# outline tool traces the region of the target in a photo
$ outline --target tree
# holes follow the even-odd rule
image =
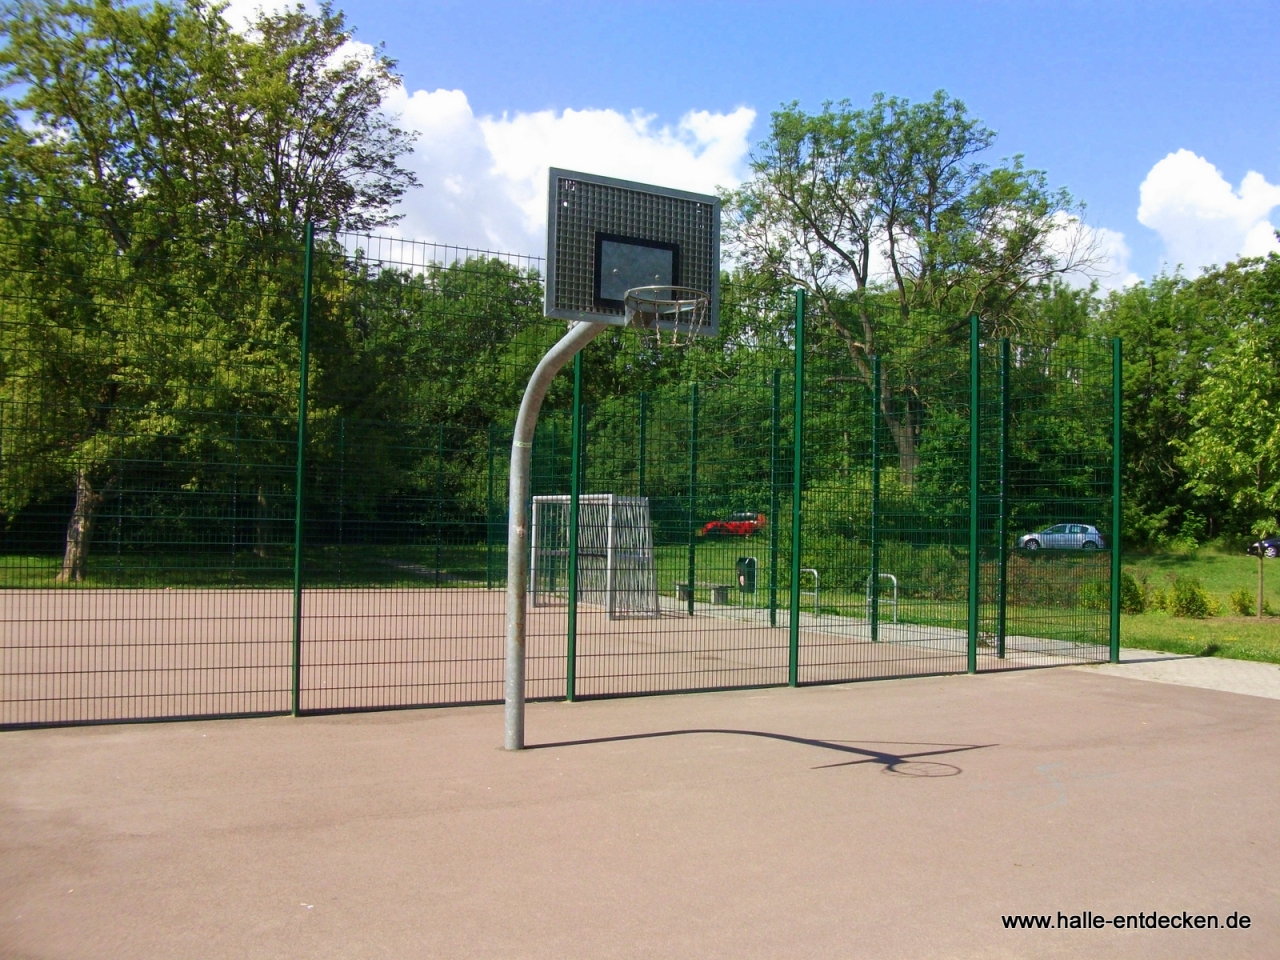
[[[1273,254],[1265,261],[1244,261],[1210,278],[1215,286],[1225,285],[1233,292],[1230,309],[1235,318],[1231,339],[1214,353],[1212,367],[1192,401],[1190,421],[1193,429],[1186,441],[1174,440],[1178,464],[1186,471],[1188,488],[1199,495],[1222,497],[1237,529],[1265,533],[1274,528],[1280,509],[1280,323],[1280,257]]]
[[[1035,286],[1092,265],[1092,254],[1067,191],[1050,189],[1043,173],[1025,168],[1020,158],[991,167],[979,159],[994,144],[995,134],[969,115],[963,103],[940,92],[919,105],[877,93],[868,109],[856,110],[846,101],[825,104],[819,114],[807,114],[794,103],[774,113],[770,134],[753,163],[753,178],[727,197],[727,234],[743,265],[808,289],[815,302],[815,320],[828,327],[843,346],[857,379],[870,382],[872,357],[893,355],[900,369],[911,364],[911,350],[924,348],[938,335],[956,336],[935,318],[982,313],[992,333],[1020,329],[1022,300]],[[920,405],[905,377],[894,380],[892,363],[883,364],[882,407],[905,476],[913,476],[918,465]],[[892,339],[876,306],[888,304],[894,312]]]
[[[300,228],[309,219],[336,231],[393,222],[392,205],[416,181],[398,162],[413,141],[382,112],[383,95],[397,82],[393,62],[379,51],[366,57],[346,46],[353,36],[342,16],[326,4],[315,17],[298,8],[259,16],[247,38],[231,31],[214,5],[157,3],[144,7],[117,0],[13,0],[0,11],[0,178],[8,202],[7,253],[18,259],[16,276],[76,287],[55,296],[18,298],[24,309],[3,326],[3,399],[36,411],[55,401],[65,416],[40,419],[42,460],[74,489],[61,579],[83,579],[96,506],[119,475],[107,450],[126,436],[141,444],[167,416],[202,409],[217,397],[218,410],[259,409],[272,396],[277,419],[290,411],[291,391],[279,389],[297,367]],[[9,512],[37,492],[25,482],[6,486]]]
[[[1177,536],[1190,518],[1189,532],[1198,513],[1206,511],[1201,498],[1197,498],[1186,485],[1187,476],[1177,461],[1176,441],[1185,441],[1191,433],[1190,406],[1210,365],[1212,352],[1225,333],[1220,322],[1209,322],[1197,302],[1192,282],[1175,272],[1109,295],[1099,315],[1100,331],[1123,339],[1125,500],[1130,508],[1127,535],[1143,542]]]
[[[335,229],[364,229],[396,220],[391,207],[417,180],[398,160],[412,148],[413,136],[395,126],[381,108],[386,93],[399,83],[394,62],[378,50],[368,57],[348,46],[354,34],[327,2],[314,17],[301,8],[259,15],[247,37],[230,30],[217,7],[200,2],[138,6],[119,0],[11,0],[3,9],[0,84],[15,92],[10,109],[30,112],[28,125],[6,124],[0,156],[31,193],[60,199],[104,223],[124,253],[132,250],[131,227],[189,231],[196,224],[217,230],[238,219],[294,233],[309,219]]]

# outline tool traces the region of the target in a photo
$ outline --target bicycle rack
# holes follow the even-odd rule
[[[802,594],[811,593],[813,597],[814,611],[814,615],[817,616],[819,612],[819,574],[817,569],[811,568],[801,568],[799,573],[803,574],[807,573],[812,575],[814,580],[813,591],[806,591],[799,587],[797,593]]]
[[[879,577],[884,578],[889,578],[892,582],[893,590],[891,603],[893,607],[893,618],[892,622],[896,624],[898,621],[898,581],[894,575],[880,572]],[[866,580],[866,588],[865,599],[868,610],[868,620],[870,616],[871,592],[871,586],[872,578],[869,574]],[[886,601],[882,597],[880,601],[882,604]]]

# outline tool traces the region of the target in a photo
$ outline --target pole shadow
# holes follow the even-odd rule
[[[954,776],[963,772],[961,767],[927,758],[992,748],[999,744],[964,744],[889,742],[878,743],[882,747],[920,747],[935,748],[909,752],[894,752],[867,745],[856,746],[857,741],[824,740],[764,731],[723,728],[691,728],[533,744],[527,745],[526,750],[537,750],[696,735],[728,735],[761,738],[853,755],[854,759],[818,765],[810,769],[818,770],[869,764],[880,766],[883,772],[895,775],[915,777],[937,777]]]

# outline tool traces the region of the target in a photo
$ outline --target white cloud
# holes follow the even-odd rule
[[[226,0],[226,6],[220,15],[235,31],[245,33],[260,12],[277,13],[296,7],[296,0]],[[315,0],[304,0],[303,5],[308,13],[315,15],[319,13],[319,7]]]
[[[525,253],[541,253],[544,248],[547,172],[550,165],[702,192],[737,185],[745,175],[754,110],[742,106],[731,113],[689,112],[674,126],[658,124],[653,116],[637,112],[626,115],[613,110],[571,110],[508,114],[498,117],[476,116],[461,90],[393,92],[386,106],[400,117],[400,125],[421,134],[413,155],[405,161],[417,174],[423,186],[404,198],[399,211],[406,214],[397,231],[404,236]]]
[[[1128,287],[1141,280],[1129,267],[1131,252],[1123,233],[1103,227],[1091,227],[1077,217],[1061,212],[1057,215],[1058,227],[1050,242],[1051,247],[1061,258],[1083,258],[1089,262],[1085,268],[1066,274],[1063,278],[1072,286],[1087,287],[1096,279],[1102,292]]]
[[[1280,250],[1270,213],[1280,204],[1280,185],[1270,184],[1263,175],[1250,170],[1236,190],[1208,160],[1182,148],[1156,163],[1141,185],[1138,221],[1156,231],[1164,242],[1169,264],[1183,266],[1190,271],[1230,261],[1242,255],[1256,256]]]

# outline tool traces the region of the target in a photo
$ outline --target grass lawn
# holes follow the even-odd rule
[[[1244,588],[1252,598],[1256,596],[1258,560],[1239,551],[1226,551],[1211,546],[1192,551],[1170,551],[1126,556],[1125,569],[1140,580],[1145,577],[1151,586],[1167,589],[1177,576],[1194,576],[1220,604],[1224,615],[1198,620],[1175,618],[1159,610],[1121,618],[1121,641],[1126,647],[1280,663],[1280,617],[1241,617],[1232,613],[1228,600],[1231,591]],[[1272,609],[1280,609],[1280,562],[1267,559],[1264,563],[1265,597]]]
[[[1280,663],[1280,617],[1248,617],[1226,616],[1195,620],[1174,618],[1160,611],[1121,617],[1121,641],[1125,647],[1189,654],[1199,656],[1212,656]]]

